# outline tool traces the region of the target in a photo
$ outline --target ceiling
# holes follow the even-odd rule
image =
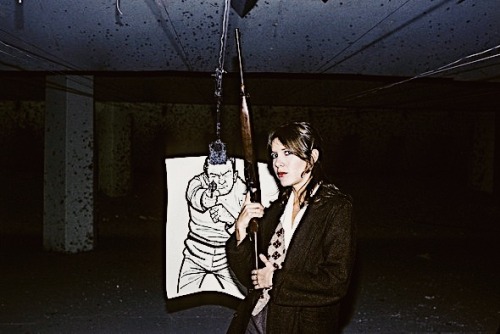
[[[500,57],[486,58],[500,55],[498,48],[484,54],[474,55],[500,45],[500,0],[383,0],[373,1],[351,0],[258,0],[255,7],[243,19],[231,7],[228,20],[225,70],[236,71],[231,60],[237,54],[234,39],[236,27],[240,29],[245,71],[254,72],[353,74],[385,76],[413,77],[463,59],[462,63],[485,59],[438,75],[463,80],[500,80]],[[225,6],[225,0],[102,0],[98,1],[54,0],[3,0],[0,5],[0,70],[55,71],[69,70],[84,71],[177,71],[210,72],[217,69]]]
[[[236,59],[235,28],[241,30],[241,42],[245,72],[268,74],[339,75],[373,76],[397,78],[396,84],[422,78],[439,78],[449,80],[486,83],[500,83],[500,0],[257,0],[255,5],[243,18],[232,8],[228,9],[224,68],[229,74],[238,72]],[[225,0],[97,0],[91,1],[61,0],[1,0],[0,5],[0,71],[8,72],[45,71],[56,73],[64,71],[91,72],[173,72],[214,73],[218,66],[226,4]],[[234,8],[245,0],[232,0]]]

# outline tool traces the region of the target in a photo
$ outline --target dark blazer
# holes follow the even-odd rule
[[[346,294],[355,255],[355,229],[352,220],[352,203],[349,197],[331,186],[322,185],[307,208],[288,248],[282,269],[275,271],[273,278],[273,287],[270,291],[271,299],[268,305],[267,333],[336,333],[338,325],[339,300]],[[227,333],[244,333],[250,318],[254,306],[262,290],[253,290],[250,275],[254,261],[253,244],[248,237],[237,247],[234,234],[226,244],[228,262],[237,277],[249,290],[247,297],[241,302]],[[284,210],[284,205],[278,200],[267,209],[259,224],[258,247],[259,253],[267,254],[267,247]]]

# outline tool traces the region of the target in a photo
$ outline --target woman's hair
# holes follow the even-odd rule
[[[311,170],[311,180],[307,185],[303,204],[308,203],[311,197],[311,193],[317,185],[325,181],[325,175],[323,171],[321,163],[323,152],[322,139],[318,132],[308,122],[291,122],[280,126],[270,133],[268,140],[268,150],[271,151],[271,146],[274,139],[278,139],[283,145],[295,155],[307,163],[306,172]],[[290,194],[292,188],[282,189],[283,200],[286,201]],[[312,156],[313,149],[318,150],[319,154],[318,158],[315,162]]]

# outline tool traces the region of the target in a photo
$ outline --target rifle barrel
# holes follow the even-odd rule
[[[245,164],[245,178],[252,202],[260,202],[260,185],[257,166],[253,146],[251,116],[247,103],[243,75],[242,55],[240,41],[240,34],[239,29],[236,29],[236,40],[238,56],[241,87],[240,85],[241,101],[240,120],[242,129],[241,129],[243,149]],[[255,268],[258,269],[258,246],[257,235],[259,224],[258,218],[252,218],[249,224],[249,232],[253,235]]]
[[[244,84],[243,73],[242,56],[240,40],[240,32],[238,28],[236,28],[236,35],[235,33],[236,39],[237,50],[239,66],[240,77],[241,93],[244,94]]]

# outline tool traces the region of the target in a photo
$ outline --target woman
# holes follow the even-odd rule
[[[227,255],[230,266],[240,281],[249,289],[249,293],[239,307],[227,333],[334,333],[338,331],[339,304],[342,297],[346,294],[355,252],[354,228],[351,219],[352,206],[350,198],[339,191],[333,184],[326,184],[321,167],[322,149],[319,135],[307,122],[295,122],[283,125],[270,134],[268,142],[273,169],[281,188],[280,197],[266,209],[259,203],[250,203],[248,195],[236,222],[236,230],[226,244]],[[246,232],[251,218],[260,218],[258,232],[260,269],[255,269],[253,238]]]

